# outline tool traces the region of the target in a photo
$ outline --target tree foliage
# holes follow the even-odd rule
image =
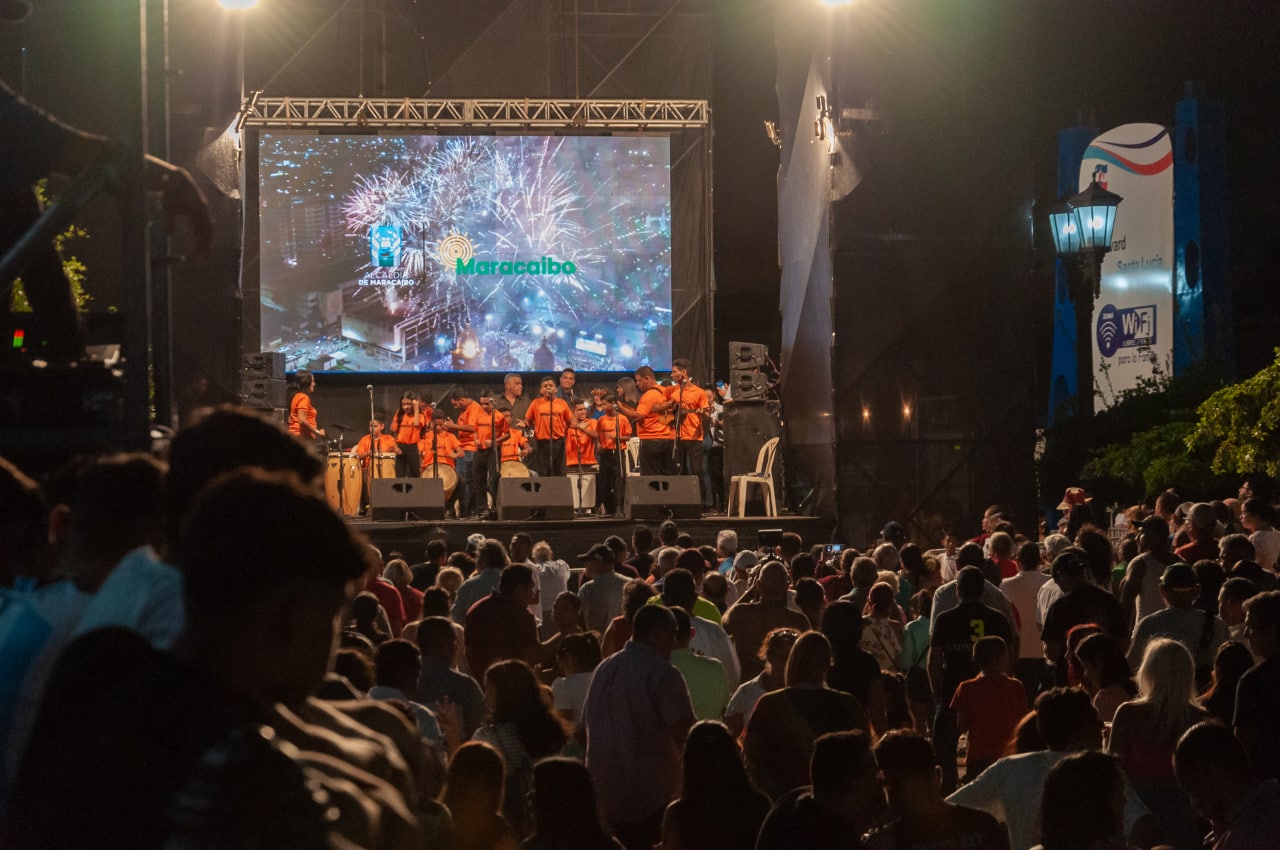
[[[1210,453],[1213,472],[1241,474],[1263,472],[1273,477],[1280,474],[1280,347],[1273,362],[1251,377],[1241,382],[1224,387],[1213,394],[1198,407],[1198,422],[1185,441],[1185,447],[1194,452]]]
[[[77,310],[84,312],[92,297],[84,287],[87,277],[87,267],[73,254],[69,253],[68,246],[73,240],[89,238],[89,234],[82,228],[73,224],[66,230],[54,238],[54,246],[61,257],[64,272],[71,286]],[[14,283],[10,292],[10,312],[32,312],[20,277]],[[47,181],[41,180],[36,186],[36,190],[42,204],[48,204]]]

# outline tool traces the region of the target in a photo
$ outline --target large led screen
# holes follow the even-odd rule
[[[285,353],[290,370],[377,372],[542,371],[570,366],[585,371],[624,371],[645,364],[668,369],[671,357],[671,210],[669,138],[663,137],[435,136],[328,136],[262,133],[258,143],[261,348]]]

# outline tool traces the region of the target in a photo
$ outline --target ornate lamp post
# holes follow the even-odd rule
[[[1101,270],[1104,255],[1111,249],[1116,209],[1123,198],[1104,189],[1095,182],[1078,194],[1060,199],[1050,206],[1048,216],[1058,257],[1062,259],[1067,273],[1069,296],[1075,308],[1077,384],[1076,414],[1082,417],[1093,412],[1094,384],[1092,325],[1094,302],[1100,292]]]

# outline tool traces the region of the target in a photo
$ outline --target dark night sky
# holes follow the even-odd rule
[[[1204,80],[1208,94],[1226,101],[1231,264],[1241,367],[1256,369],[1280,340],[1273,271],[1280,262],[1280,206],[1271,199],[1279,184],[1280,116],[1280,4],[1259,2],[1194,2],[1190,0],[998,0],[857,0],[863,10],[883,16],[897,67],[917,49],[923,78],[948,68],[973,83],[959,85],[977,112],[996,110],[1018,127],[1032,166],[1033,193],[1043,201],[1053,194],[1055,133],[1074,123],[1077,111],[1101,129],[1139,120],[1170,124],[1185,80]],[[775,182],[778,152],[764,136],[761,121],[775,116],[773,25],[780,8],[818,0],[720,0],[714,4],[715,243],[718,339],[765,339],[776,350],[778,319],[769,306],[777,303]],[[31,96],[69,119],[97,129],[108,125],[92,69],[96,55],[93,10],[102,10],[105,0],[35,0],[36,14],[23,28],[0,28],[0,76],[16,84],[24,80]],[[190,156],[200,127],[229,120],[234,107],[234,54],[232,34],[214,0],[172,0],[175,64],[183,69],[174,123],[176,157]],[[509,3],[502,0],[395,2],[398,28],[423,32],[418,49],[398,58],[398,67],[422,80],[438,75]],[[272,19],[271,0],[264,0],[249,39],[259,53],[291,49],[272,40],[270,29],[285,23],[300,33],[338,7],[338,0],[279,0],[298,18]]]

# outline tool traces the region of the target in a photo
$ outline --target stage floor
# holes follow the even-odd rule
[[[612,535],[618,535],[629,542],[633,529],[642,522],[656,531],[662,520],[632,520],[620,518],[581,517],[563,520],[465,520],[377,522],[363,518],[348,517],[348,525],[366,536],[385,556],[392,551],[400,551],[412,563],[421,561],[428,539],[444,538],[451,551],[463,550],[469,534],[478,533],[508,543],[514,533],[522,531],[530,534],[535,542],[546,539],[557,556],[578,567],[577,555]],[[806,546],[828,542],[835,526],[833,519],[805,516],[751,517],[704,516],[696,519],[675,519],[680,529],[691,534],[696,545],[714,545],[717,533],[723,529],[733,529],[738,533],[740,549],[755,548],[757,532],[761,529],[779,529],[800,534]]]

